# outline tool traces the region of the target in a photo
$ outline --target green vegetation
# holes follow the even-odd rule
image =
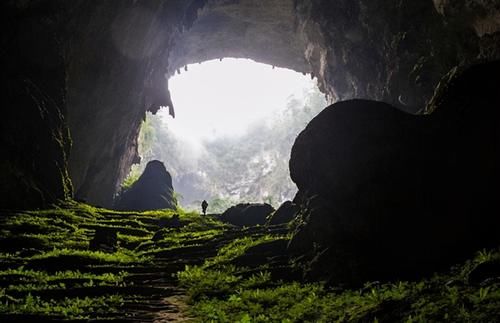
[[[92,316],[98,317],[117,312],[117,308],[123,303],[123,298],[118,295],[112,295],[99,297],[69,298],[67,297],[61,300],[50,300],[46,301],[38,296],[32,296],[31,294],[19,299],[13,297],[9,297],[5,295],[4,291],[0,290],[0,299],[8,299],[5,303],[0,301],[0,313],[5,312],[13,314],[26,314],[46,316],[50,316],[55,318],[60,317],[66,319],[88,319]]]
[[[158,261],[166,261],[154,252],[168,247],[171,251],[211,239],[221,235],[226,226],[216,220],[180,210],[159,210],[140,213],[134,212],[121,212],[98,208],[70,201],[54,205],[52,209],[34,211],[4,212],[0,218],[0,315],[7,314],[45,316],[68,319],[89,319],[114,317],[118,315],[126,316],[127,305],[141,299],[152,293],[161,294],[161,289],[149,290],[151,287],[139,287],[135,282],[134,276],[148,270],[154,271]],[[115,251],[91,250],[89,247],[95,231],[102,229],[117,232]],[[172,218],[174,214],[178,214],[183,227],[176,229],[160,228]],[[161,238],[153,240],[154,235]],[[139,292],[146,296],[135,295]]]
[[[202,142],[203,149],[196,149],[196,153],[189,150],[190,144],[185,142],[169,129],[166,123],[162,121],[161,116],[148,114],[141,127],[138,148],[142,163],[132,167],[130,174],[122,185],[123,189],[129,187],[143,171],[148,161],[156,159],[164,162],[167,169],[172,175],[174,189],[183,195],[178,200],[184,208],[199,210],[202,198],[209,202],[208,213],[220,213],[232,205],[243,202],[267,202],[276,207],[285,200],[293,198],[297,188],[289,177],[288,164],[291,148],[296,137],[309,121],[327,105],[323,94],[317,89],[310,88],[301,98],[291,96],[285,109],[272,117],[250,126],[245,134],[235,138],[222,137]]]
[[[239,229],[220,222],[215,218],[181,210],[162,210],[139,213],[106,210],[74,202],[64,202],[48,210],[13,212],[4,211],[0,220],[0,317],[9,320],[9,315],[17,315],[32,320],[39,318],[72,319],[124,319],[141,304],[164,299],[176,284],[181,285],[189,297],[189,315],[201,322],[344,322],[349,321],[384,322],[431,322],[440,321],[463,322],[491,322],[500,316],[500,279],[478,279],[485,266],[500,264],[500,250],[482,250],[472,259],[449,270],[420,281],[410,282],[406,281],[386,283],[371,282],[360,288],[348,289],[328,285],[322,282],[304,283],[280,248],[290,238],[287,226],[266,227],[261,226]],[[96,229],[117,230],[117,246],[113,251],[91,250],[89,245]],[[178,222],[172,226],[173,214],[179,214]],[[167,280],[163,286],[155,277]],[[171,275],[177,271],[178,283]],[[150,278],[154,283],[147,283]]]
[[[488,322],[500,316],[500,280],[485,281],[481,285],[468,282],[469,274],[480,264],[500,260],[500,251],[490,252],[482,251],[472,260],[454,268],[448,273],[443,273],[428,279],[416,282],[400,282],[381,284],[377,282],[367,284],[361,289],[328,288],[322,283],[305,284],[297,282],[287,282],[271,279],[269,272],[263,271],[246,278],[241,273],[241,269],[233,266],[225,266],[215,269],[206,267],[207,263],[224,263],[225,251],[218,255],[219,260],[208,260],[204,266],[188,267],[178,274],[181,283],[187,288],[192,304],[191,313],[204,322],[341,322],[349,321],[378,322],[433,322],[440,321],[463,322]],[[235,244],[241,244],[246,238]]]

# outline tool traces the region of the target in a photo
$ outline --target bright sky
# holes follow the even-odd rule
[[[309,77],[288,69],[276,68],[247,59],[234,59],[226,58],[221,61],[215,60],[209,61],[199,64],[188,65],[188,71],[181,70],[181,74],[177,74],[170,78],[169,87],[173,103],[175,107],[176,119],[169,118],[167,109],[161,109],[159,113],[170,129],[179,136],[195,144],[199,144],[202,139],[211,139],[221,136],[237,136],[243,134],[248,126],[274,114],[285,108],[289,97],[293,95],[302,96],[305,89],[309,89],[316,85]]]

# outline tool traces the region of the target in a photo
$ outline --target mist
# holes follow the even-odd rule
[[[148,113],[142,125],[139,140],[139,151],[141,163],[132,167],[130,174],[122,186],[127,187],[141,174],[148,161],[156,159],[163,161],[171,175],[179,204],[186,209],[198,209],[202,200],[208,200],[210,212],[221,212],[230,206],[240,202],[266,202],[277,208],[283,201],[293,199],[297,189],[289,175],[288,163],[293,142],[305,125],[327,105],[324,95],[319,91],[315,81],[299,73],[249,61],[236,59],[225,62],[212,62],[203,70],[206,63],[189,67],[188,71],[171,78],[169,83],[177,114],[176,119],[172,119],[163,109],[156,116]],[[215,67],[218,77],[214,78]]]

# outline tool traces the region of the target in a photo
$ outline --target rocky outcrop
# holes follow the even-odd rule
[[[264,225],[266,221],[266,217],[274,211],[274,208],[268,204],[246,203],[244,204],[239,204],[228,209],[220,216],[220,220],[227,223],[242,227],[245,226],[249,226]]]
[[[359,100],[340,102],[327,108],[311,121],[294,143],[290,161],[290,174],[299,189],[297,198],[304,207],[298,229],[291,243],[292,251],[310,254],[308,277],[329,279],[334,283],[359,284],[369,280],[405,279],[442,269],[466,258],[475,250],[498,244],[499,208],[497,196],[500,171],[499,149],[500,95],[497,88],[500,81],[500,62],[476,66],[464,71],[455,71],[443,80],[428,108],[434,113],[423,116],[412,116],[382,102]]]
[[[268,225],[274,225],[288,223],[294,219],[298,214],[300,207],[296,204],[291,201],[285,201],[277,210],[268,217],[267,222]]]
[[[116,203],[116,209],[121,210],[134,210],[139,211],[163,209],[176,209],[176,201],[173,195],[174,191],[172,185],[172,178],[161,161],[153,160],[148,163],[143,173],[135,183],[128,189],[123,192],[119,197]]]

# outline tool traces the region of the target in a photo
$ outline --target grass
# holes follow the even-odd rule
[[[269,234],[265,227],[238,229],[221,223],[214,218],[180,210],[162,210],[139,213],[107,210],[69,201],[47,210],[12,212],[0,218],[0,314],[19,315],[34,315],[38,318],[75,319],[109,319],[125,314],[127,301],[143,302],[143,296],[135,294],[134,271],[164,266],[166,253],[175,260],[192,248],[201,250],[201,264],[188,266],[177,274],[180,285],[184,287],[189,297],[190,313],[199,322],[433,322],[439,321],[462,322],[491,322],[500,319],[500,278],[477,283],[471,282],[470,275],[482,264],[500,261],[500,250],[482,250],[472,259],[449,270],[417,282],[368,283],[360,289],[336,289],[320,282],[312,283],[282,279],[273,272],[279,264],[261,263],[249,268],[237,267],[234,261],[250,254],[260,246],[290,238],[285,234]],[[117,231],[118,244],[116,252],[89,251],[89,242],[98,228],[111,228]],[[179,214],[182,228],[161,228],[175,214]],[[211,256],[202,253],[212,247]]]
[[[130,251],[124,250],[119,250],[113,253],[107,253],[100,251],[78,250],[64,248],[66,249],[55,249],[51,251],[36,255],[30,258],[33,260],[50,260],[60,261],[65,258],[71,257],[73,259],[80,258],[82,262],[95,263],[121,263],[119,264],[135,263],[145,261],[145,258],[140,257]]]
[[[40,297],[29,294],[26,297],[18,299],[12,297],[8,298],[0,291],[0,299],[8,299],[5,301],[0,302],[0,313],[22,314],[39,315],[51,317],[60,317],[66,319],[87,319],[91,317],[90,312],[93,316],[108,315],[111,313],[117,312],[117,308],[123,303],[123,298],[118,295],[112,295],[99,297],[69,298],[65,298],[61,300],[44,300]]]
[[[46,210],[11,212],[0,218],[0,313],[57,317],[67,319],[95,319],[99,317],[113,317],[114,313],[120,313],[125,298],[132,299],[140,297],[130,293],[136,289],[133,281],[126,281],[137,266],[154,266],[152,258],[144,253],[159,247],[151,240],[154,234],[159,231],[161,222],[177,214],[186,225],[181,231],[169,232],[165,230],[161,243],[179,246],[192,244],[192,241],[213,237],[221,233],[222,223],[208,219],[202,219],[198,214],[175,210],[159,210],[140,213],[136,212],[125,212],[103,209],[72,201],[65,201]],[[89,244],[96,229],[112,229],[117,232],[118,246],[116,252],[108,252],[89,250]],[[92,293],[95,288],[101,288],[97,296]],[[141,251],[136,248],[142,244],[147,246]],[[64,297],[68,293],[75,297]],[[85,291],[91,292],[87,297]]]
[[[252,236],[248,236],[241,238],[236,239],[232,242],[225,246],[220,249],[216,257],[207,260],[204,265],[206,267],[223,265],[228,263],[232,260],[242,255],[250,248],[266,242],[274,241],[283,239],[287,239],[286,237],[266,235],[258,237]]]
[[[366,284],[363,288],[356,290],[338,290],[326,287],[321,283],[306,284],[297,282],[287,282],[273,281],[266,271],[248,278],[238,275],[239,269],[233,266],[225,266],[215,269],[202,266],[188,267],[178,274],[181,284],[187,288],[192,306],[191,314],[204,322],[368,322],[437,322],[441,321],[462,322],[490,322],[500,317],[500,281],[491,280],[480,285],[468,284],[468,275],[480,264],[500,259],[500,251],[482,251],[473,259],[444,273],[438,274],[431,278],[416,282],[401,282],[381,284],[377,282]]]

